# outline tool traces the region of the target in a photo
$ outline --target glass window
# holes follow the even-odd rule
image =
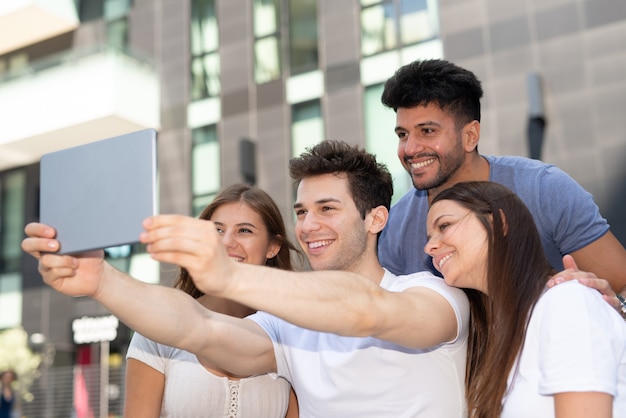
[[[114,20],[127,17],[128,14],[131,8],[131,0],[104,0],[104,10],[103,12],[105,20]]]
[[[434,39],[439,35],[437,0],[361,0],[361,51],[363,55],[367,56],[410,45]]]
[[[279,79],[281,75],[279,46],[277,37],[268,37],[266,38],[260,39],[255,42],[255,82],[260,84]]]
[[[254,33],[257,38],[275,34],[279,31],[280,23],[280,17],[278,0],[254,0],[253,8],[254,16]]]
[[[196,217],[214,197],[217,193],[220,187],[220,154],[219,143],[217,139],[217,130],[215,125],[211,125],[198,128],[192,130],[192,177],[193,213]]]
[[[196,100],[219,95],[220,91],[219,74],[219,68],[220,64],[219,57],[217,52],[219,43],[217,21],[215,11],[215,4],[214,0],[193,0],[190,28],[190,39],[192,59],[191,64],[191,96],[192,100]]]
[[[121,271],[128,272],[129,270],[130,257],[132,252],[132,245],[122,245],[104,249],[106,261]]]
[[[0,271],[5,272],[14,272],[20,270],[21,258],[22,254],[21,247],[21,242],[23,237],[24,215],[25,188],[26,176],[24,170],[16,170],[4,174],[0,180],[1,193],[0,198]]]
[[[364,9],[361,13],[361,30],[362,54],[366,56],[392,49],[396,47],[396,25],[394,8],[392,2],[386,2]]]
[[[120,49],[125,49],[128,44],[128,15],[132,6],[132,0],[80,0],[79,10],[81,22],[100,19],[104,19],[106,23],[106,41],[109,46]]]
[[[109,22],[108,22],[106,26],[107,30],[107,43],[110,47],[119,49],[124,50],[128,44],[128,22],[126,18],[124,18]]]
[[[103,5],[105,0],[81,0],[79,8],[80,21],[85,22],[102,18],[104,9]]]
[[[15,170],[3,173],[0,177],[0,305],[2,309],[2,315],[0,315],[0,329],[15,326],[21,324],[22,302],[22,290],[21,261],[22,255],[21,244],[24,224],[26,175],[25,170]]]
[[[0,273],[0,305],[2,308],[2,315],[0,315],[0,329],[4,329],[14,327],[20,325],[22,321],[22,304],[23,300],[22,295],[22,278],[20,272],[15,272],[11,273]]]
[[[377,160],[386,164],[393,178],[394,184],[394,192],[392,203],[394,203],[412,187],[410,179],[397,157],[397,150],[398,140],[394,132],[394,128],[396,123],[396,113],[391,109],[383,107],[380,102],[380,98],[383,90],[383,84],[366,87],[364,94],[365,129],[366,149],[377,156]]]
[[[214,53],[192,58],[191,68],[192,72],[191,87],[191,99],[194,101],[209,97],[214,97],[219,95],[221,86],[219,81],[220,67],[219,55]]]
[[[401,41],[403,45],[407,45],[432,39],[438,35],[439,30],[435,11],[437,6],[433,3],[430,8],[427,0],[401,0],[400,17]]]
[[[317,15],[316,0],[289,0],[289,50],[290,70],[292,75],[298,74],[314,70],[318,68],[318,46]]]
[[[320,142],[324,139],[324,126],[321,112],[321,108],[319,100],[301,103],[292,106],[292,156],[299,156],[308,147]]]
[[[255,67],[254,74],[256,83],[260,84],[279,79],[281,75],[280,44],[280,16],[278,0],[254,0],[254,26],[255,42],[254,51]]]
[[[215,5],[213,0],[192,0],[191,33],[191,51],[194,56],[216,51],[218,48],[218,29],[215,11]]]

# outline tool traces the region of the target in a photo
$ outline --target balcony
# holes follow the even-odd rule
[[[2,0],[0,4],[0,55],[76,29],[79,23],[75,5],[73,0]]]
[[[2,124],[0,131],[0,171],[36,162],[45,153],[147,128],[160,128],[159,82],[157,73],[153,66],[146,61],[116,50],[100,49],[93,51],[73,52],[35,63],[24,72],[0,79],[0,117]]]

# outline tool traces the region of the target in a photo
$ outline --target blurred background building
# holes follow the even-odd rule
[[[626,244],[626,116],[626,1],[617,0],[5,0],[0,3],[0,330],[20,326],[40,339],[32,346],[55,356],[33,390],[34,400],[24,407],[29,416],[63,417],[88,411],[101,416],[121,414],[125,349],[130,333],[122,324],[117,324],[101,306],[86,298],[67,299],[42,285],[35,260],[23,255],[20,248],[25,223],[38,220],[39,157],[45,153],[145,128],[159,130],[160,213],[198,214],[221,186],[244,181],[259,185],[275,198],[291,227],[293,192],[287,169],[288,160],[309,145],[329,137],[364,146],[387,163],[395,179],[396,199],[411,186],[396,157],[395,114],[380,104],[381,85],[400,66],[418,58],[446,58],[477,73],[484,87],[481,153],[531,156],[560,166],[592,194],[616,236]],[[176,268],[153,264],[138,245],[107,249],[108,258],[120,268],[145,281],[170,285]]]

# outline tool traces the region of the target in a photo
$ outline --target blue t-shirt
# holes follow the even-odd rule
[[[552,266],[559,271],[563,269],[562,256],[583,248],[603,236],[609,229],[608,223],[600,214],[591,194],[586,191],[572,178],[557,167],[535,160],[522,157],[508,156],[484,156],[490,164],[490,180],[504,185],[516,192],[528,207],[534,218],[547,257]],[[428,198],[427,191],[413,189],[405,194],[391,209],[388,223],[381,235],[378,248],[378,253],[381,264],[395,275],[408,274],[419,271],[428,270],[440,275],[433,267],[431,258],[424,251],[426,240],[426,219],[428,211]]]

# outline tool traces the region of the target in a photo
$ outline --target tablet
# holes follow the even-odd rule
[[[139,235],[143,231],[142,220],[157,213],[157,165],[156,130],[147,129],[42,155],[40,163],[40,222],[55,228],[60,245],[59,254],[69,254],[139,242]]]

